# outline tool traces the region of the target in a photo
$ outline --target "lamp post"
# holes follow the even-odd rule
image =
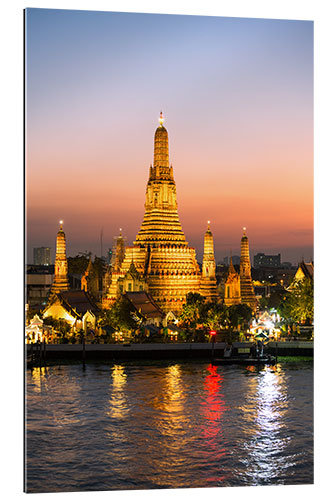
[[[211,330],[210,333],[212,344],[212,348],[211,355],[213,361],[214,358],[214,348],[216,335],[216,331],[215,330]]]
[[[81,332],[82,351],[82,367],[84,371],[86,367],[85,364],[85,357],[86,359],[85,350],[85,332],[83,329]]]

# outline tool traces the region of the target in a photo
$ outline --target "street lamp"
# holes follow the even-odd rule
[[[212,352],[211,350],[212,361],[214,358],[214,346],[216,337],[216,333],[218,333],[214,330],[212,330],[208,333],[210,333],[212,344]]]

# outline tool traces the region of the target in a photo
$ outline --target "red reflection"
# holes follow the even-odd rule
[[[208,395],[203,403],[204,412],[204,416],[206,420],[206,424],[203,433],[204,437],[208,439],[212,439],[216,436],[222,434],[222,430],[220,421],[225,410],[225,404],[223,400],[223,396],[220,391],[221,386],[224,378],[217,371],[217,366],[210,364],[208,367],[209,375],[205,378],[204,385]]]
[[[217,366],[210,364],[208,368],[209,375],[205,376],[204,385],[205,392],[203,396],[204,400],[202,403],[204,419],[204,423],[202,429],[202,433],[203,437],[206,441],[205,451],[202,452],[202,458],[207,464],[213,460],[217,465],[220,459],[226,454],[226,450],[224,446],[223,417],[226,408],[221,389],[223,382],[223,376],[217,372]],[[206,479],[207,483],[215,484],[219,481],[222,481],[226,478],[218,466],[213,475],[209,475]],[[213,472],[210,469],[210,474]]]

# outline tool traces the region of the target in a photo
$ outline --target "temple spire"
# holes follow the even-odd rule
[[[167,167],[169,170],[169,154],[168,137],[168,133],[166,129],[163,125],[164,119],[162,112],[161,111],[159,120],[160,126],[155,130],[154,145],[154,160],[153,165],[155,169],[165,168]]]
[[[200,287],[200,291],[207,299],[211,299],[217,296],[217,291],[215,270],[216,268],[214,253],[214,246],[213,235],[210,229],[210,220],[207,223],[207,229],[204,236],[204,249],[202,267],[202,275]]]
[[[55,266],[53,283],[51,289],[51,294],[53,294],[68,290],[69,289],[68,270],[68,266],[66,254],[66,241],[65,234],[63,231],[63,221],[61,220],[59,221],[60,227],[58,233],[57,232],[56,249]]]
[[[232,251],[230,251],[230,260],[228,273],[231,274],[236,274],[236,273],[232,260]]]
[[[241,295],[242,303],[248,304],[254,311],[257,306],[257,300],[255,296],[252,282],[251,271],[251,265],[249,249],[249,243],[248,238],[246,234],[246,229],[244,226],[243,231],[243,235],[241,239],[241,247],[240,270],[240,275]]]

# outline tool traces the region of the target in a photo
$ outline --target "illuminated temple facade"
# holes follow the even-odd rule
[[[224,301],[225,305],[229,307],[229,306],[236,305],[241,303],[240,279],[239,275],[236,271],[233,264],[231,255],[228,273],[225,283],[224,291]]]
[[[154,140],[154,159],[149,171],[149,176],[146,189],[145,210],[142,224],[133,245],[125,247],[125,251],[121,253],[124,247],[121,233],[118,238],[114,263],[106,278],[106,291],[103,305],[107,307],[123,292],[144,291],[149,292],[159,307],[165,312],[171,311],[176,314],[180,312],[189,292],[199,292],[208,299],[216,296],[215,261],[214,257],[213,236],[209,227],[205,235],[203,267],[202,273],[197,262],[195,249],[190,247],[185,237],[179,218],[177,205],[176,186],[173,173],[173,167],[169,163],[169,156],[168,133],[163,124],[164,120],[161,112],[160,119],[160,125],[156,130]]]
[[[256,310],[258,303],[254,291],[251,274],[251,267],[248,238],[246,234],[246,228],[243,228],[243,235],[241,241],[240,273],[238,274],[235,269],[232,262],[232,256],[230,259],[230,263],[227,277],[225,282],[224,303],[228,306],[236,305],[242,303],[247,304],[254,311]]]
[[[66,239],[64,231],[62,226],[63,222],[60,220],[60,226],[59,230],[57,234],[56,245],[56,251],[55,264],[53,284],[52,285],[50,295],[56,294],[65,291],[69,290],[68,270],[68,266],[66,254]]]

